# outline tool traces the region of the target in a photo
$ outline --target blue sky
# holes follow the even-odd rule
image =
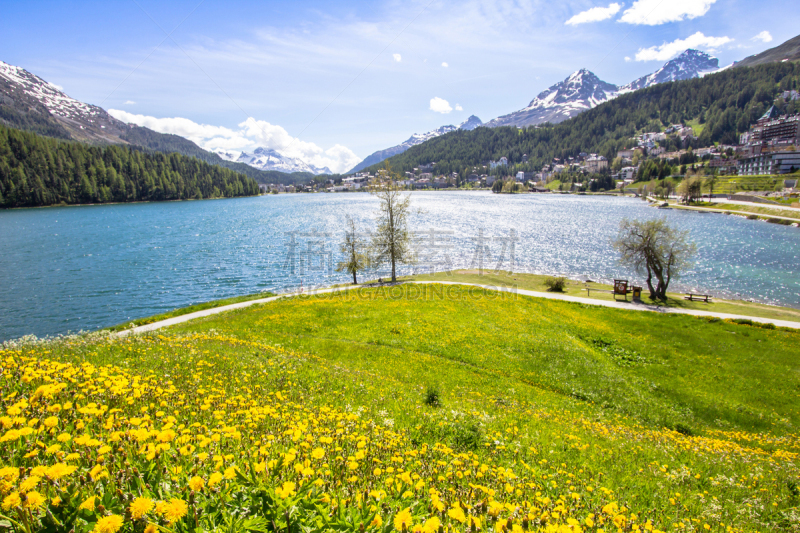
[[[0,60],[22,67],[61,87],[72,97],[113,110],[114,115],[162,131],[184,135],[206,147],[237,151],[263,145],[342,172],[375,150],[395,145],[416,133],[463,121],[473,113],[485,121],[526,106],[539,92],[585,66],[607,82],[622,84],[651,72],[689,45],[715,53],[722,66],[776,45],[798,34],[800,13],[794,2],[727,0],[644,0],[547,2],[540,0],[478,0],[254,2],[120,0],[99,2],[4,1],[0,21]]]

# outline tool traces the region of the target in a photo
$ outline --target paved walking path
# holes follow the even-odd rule
[[[437,281],[411,281],[406,283],[421,284],[462,285],[518,294],[526,296],[571,302],[626,310],[655,312],[665,314],[684,314],[693,316],[714,317],[725,319],[748,319],[754,322],[774,324],[775,326],[800,329],[800,322],[707,311],[672,308],[627,302],[609,301],[552,293],[468,283]],[[299,296],[298,292],[287,294],[233,304],[182,315],[115,333],[113,335],[123,337],[128,335],[153,331],[166,327],[233,310],[245,308],[253,305],[269,303],[284,298]],[[303,296],[317,295],[352,290],[357,290],[362,287],[344,287],[316,290],[304,292]]]

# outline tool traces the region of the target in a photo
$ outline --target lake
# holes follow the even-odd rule
[[[346,214],[350,214],[364,232],[373,227],[378,201],[366,193],[276,195],[236,199],[9,210],[0,213],[0,341],[31,334],[42,336],[92,330],[204,301],[264,291],[280,292],[349,281],[350,274],[334,272]],[[650,208],[641,200],[599,196],[557,195],[494,195],[488,192],[412,192],[412,227],[417,235],[418,271],[484,267],[606,281],[619,277],[642,281],[641,277],[620,266],[609,243],[623,218],[665,217],[673,224],[689,231],[699,250],[694,268],[670,287],[800,308],[800,229],[731,216]],[[370,278],[387,275],[385,271],[371,273]]]

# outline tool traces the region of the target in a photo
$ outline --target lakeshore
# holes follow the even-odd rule
[[[32,334],[40,337],[99,329],[205,302],[268,291],[277,294],[305,287],[325,287],[349,281],[349,275],[334,271],[344,216],[350,213],[361,230],[372,228],[376,199],[368,194],[283,194],[209,202],[171,202],[5,211],[0,214],[0,279],[6,288],[0,296],[0,339],[5,340]],[[608,285],[616,277],[636,281],[637,276],[618,263],[610,244],[620,221],[625,217],[644,219],[666,216],[671,224],[689,231],[700,248],[695,267],[670,286],[674,292],[699,292],[726,300],[748,300],[790,308],[800,308],[800,279],[794,274],[800,235],[796,228],[754,223],[739,217],[716,217],[688,211],[651,209],[641,200],[605,196],[548,194],[500,195],[480,191],[468,194],[442,191],[410,193],[421,213],[414,213],[415,243],[422,260],[417,266],[403,267],[400,274],[477,269],[482,257],[485,269],[562,276],[583,282],[588,279]],[[367,280],[386,276],[383,272],[366,272]],[[730,314],[749,314],[730,309]]]

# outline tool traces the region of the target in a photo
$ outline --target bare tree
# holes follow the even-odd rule
[[[651,299],[666,301],[666,294],[671,280],[680,276],[681,273],[691,266],[690,258],[696,253],[696,245],[688,240],[688,231],[680,231],[670,226],[665,219],[642,221],[624,219],[620,224],[619,234],[612,245],[621,253],[620,262],[633,267],[638,274],[645,275]],[[654,288],[653,284],[654,276],[657,282]]]
[[[345,237],[340,246],[340,251],[344,255],[345,259],[337,264],[336,272],[341,272],[346,271],[352,274],[353,278],[353,284],[357,285],[357,273],[369,267],[370,260],[367,251],[367,244],[361,236],[357,233],[357,229],[353,218],[347,214],[345,223],[346,227]]]
[[[411,235],[408,228],[408,217],[410,209],[410,195],[402,194],[400,186],[395,182],[395,178],[387,164],[387,169],[383,174],[385,181],[373,184],[370,188],[370,193],[379,198],[380,204],[377,220],[377,227],[372,239],[371,250],[372,263],[376,264],[391,263],[391,281],[396,282],[396,263],[409,264],[414,262],[411,246]]]

